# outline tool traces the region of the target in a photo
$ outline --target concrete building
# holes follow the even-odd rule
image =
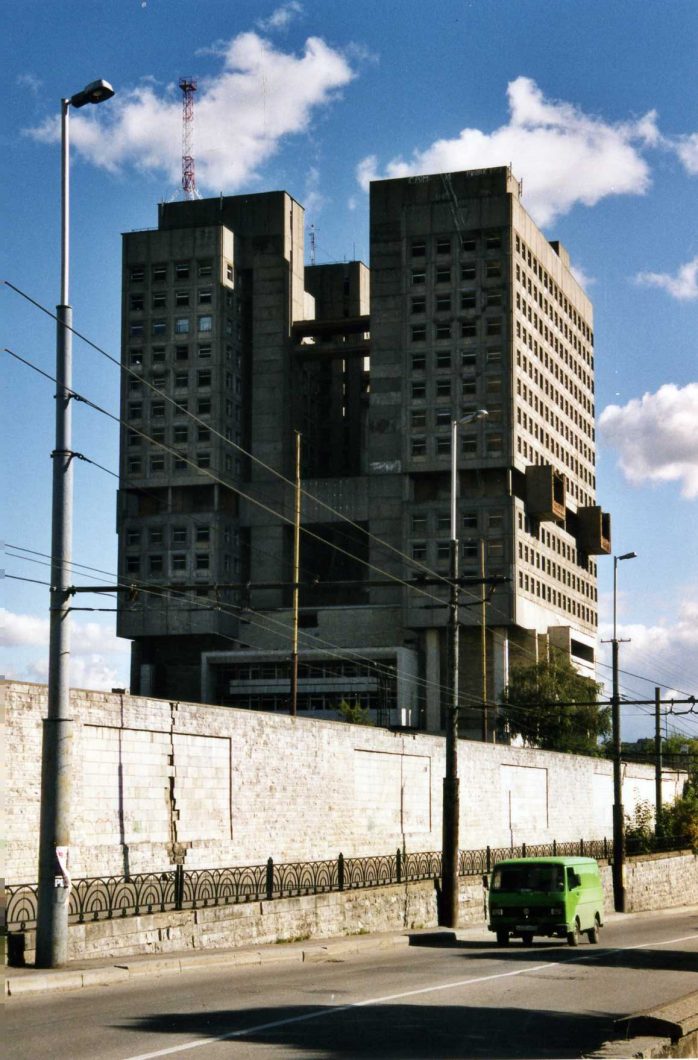
[[[124,421],[119,502],[120,577],[131,588],[120,594],[118,633],[133,640],[132,691],[288,711],[292,613],[295,431],[301,432],[303,481],[299,634],[299,712],[332,717],[342,699],[367,705],[380,720],[440,731],[448,698],[447,643],[451,422],[480,407],[489,417],[461,431],[458,451],[460,567],[467,583],[461,593],[463,734],[475,736],[494,727],[493,705],[516,658],[531,659],[559,647],[579,665],[593,668],[596,630],[596,555],[610,552],[610,519],[595,502],[594,379],[592,306],[569,269],[568,253],[541,233],[520,202],[520,186],[507,168],[375,182],[371,188],[371,270],[360,262],[304,267],[303,208],[283,192],[161,205],[158,229],[124,236],[122,417]]]

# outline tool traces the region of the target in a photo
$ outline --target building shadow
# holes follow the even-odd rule
[[[156,1013],[120,1026],[134,1031],[176,1036],[184,1046],[188,1040],[235,1041],[295,1050],[300,1056],[360,1060],[364,1058],[442,1058],[460,1057],[505,1060],[516,1058],[572,1058],[594,1050],[612,1035],[613,1017],[606,1013],[584,1014],[500,1007],[375,1004],[325,1007],[270,1007],[183,1013]]]

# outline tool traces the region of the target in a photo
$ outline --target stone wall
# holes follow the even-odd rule
[[[156,953],[268,944],[301,939],[420,929],[437,926],[437,891],[433,880],[370,889],[319,895],[115,919],[71,926],[69,934],[69,959],[120,957],[143,953]],[[689,853],[673,856],[636,858],[627,864],[627,912],[678,907],[698,896],[698,857]],[[486,923],[483,886],[478,877],[460,880],[459,923],[462,928]],[[34,961],[35,932],[11,937],[12,962]],[[602,864],[606,915],[613,910],[611,868]]]
[[[73,722],[71,873],[76,877],[163,871],[178,861],[190,869],[295,861],[380,854],[440,849],[444,740],[439,737],[270,714],[115,694],[74,690],[71,694]],[[612,834],[612,767],[609,761],[528,749],[459,741],[460,846],[468,849],[608,837]],[[0,690],[5,704],[7,761],[6,878],[10,882],[34,882],[37,872],[42,717],[47,713],[45,686],[3,681]],[[624,801],[628,813],[639,799],[654,800],[653,769],[629,763],[625,768]],[[680,790],[682,777],[666,772],[663,797],[669,802]]]

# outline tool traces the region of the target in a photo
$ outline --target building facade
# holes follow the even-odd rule
[[[301,433],[301,516],[298,710],[331,717],[342,700],[367,706],[378,720],[440,731],[449,693],[447,647],[452,459],[457,460],[457,531],[463,587],[460,596],[463,735],[492,735],[497,700],[513,662],[539,658],[554,647],[593,672],[597,621],[596,556],[610,552],[610,520],[595,500],[593,316],[591,304],[571,273],[566,249],[544,237],[521,204],[520,186],[507,168],[374,182],[371,187],[371,269],[358,262],[304,267],[303,208],[283,192],[161,205],[158,229],[124,236],[122,447],[119,503],[120,593],[118,633],[133,640],[132,691],[274,710],[288,710],[293,588],[295,432]],[[457,453],[451,453],[451,424],[478,408],[489,415],[459,431]]]

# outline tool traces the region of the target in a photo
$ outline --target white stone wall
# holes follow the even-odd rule
[[[76,877],[164,870],[180,860],[189,868],[261,864],[271,856],[278,862],[386,854],[400,848],[408,852],[440,849],[444,741],[440,737],[391,733],[385,730],[217,707],[75,690],[72,695],[73,734],[71,872]],[[459,745],[461,847],[465,849],[610,837],[611,831],[612,768],[610,761],[463,741]],[[0,686],[6,709],[7,790],[5,862],[7,882],[34,882],[37,873],[42,716],[46,715],[46,687],[5,681]],[[654,799],[653,768],[629,763],[625,768],[624,799],[627,813],[639,798]],[[666,774],[664,795],[667,802],[679,792],[681,781],[676,774]]]

